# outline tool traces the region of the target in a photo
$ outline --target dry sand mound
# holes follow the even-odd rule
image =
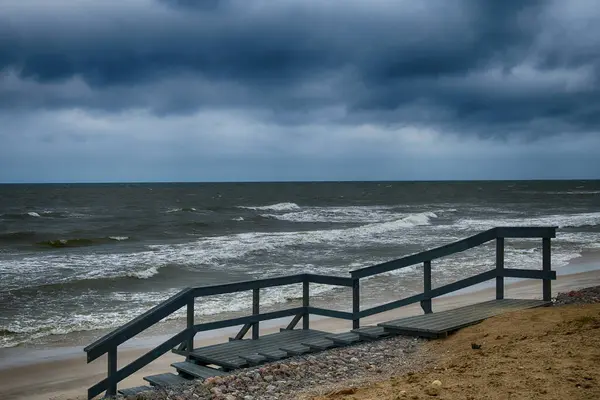
[[[359,388],[350,388],[314,398],[321,400],[343,399],[348,400],[440,399],[505,400],[553,399],[562,400],[583,399],[600,400],[600,304],[575,304],[566,306],[533,309],[511,313],[487,320],[478,325],[464,329],[444,340],[432,341],[426,344],[421,351],[439,355],[436,361],[424,370]]]

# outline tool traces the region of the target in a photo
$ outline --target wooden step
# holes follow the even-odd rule
[[[221,370],[204,366],[199,365],[191,362],[184,361],[171,364],[171,366],[175,368],[180,372],[182,372],[186,374],[203,380],[210,377],[227,375],[229,374]]]
[[[297,344],[290,344],[283,346],[280,347],[280,350],[287,352],[288,354],[292,356],[301,355],[307,353],[311,351],[310,347],[299,344],[295,343]]]
[[[153,388],[149,386],[140,386],[131,388],[123,389],[119,389],[118,392],[124,396],[134,396],[144,392],[151,391],[153,390]]]
[[[365,326],[365,327],[354,329],[350,332],[357,333],[362,339],[375,340],[380,339],[391,335],[391,333],[380,326]]]
[[[359,335],[359,334],[352,332],[347,332],[343,333],[330,335],[325,336],[326,339],[330,339],[331,340],[336,344],[341,345],[348,345],[362,341]]]
[[[264,351],[259,351],[259,353],[258,354],[263,356],[267,358],[268,360],[273,361],[282,360],[280,359],[289,358],[288,353],[282,350],[262,350]]]
[[[309,341],[303,342],[301,344],[317,351],[321,351],[326,350],[330,348],[336,347],[336,345],[332,340],[324,338],[319,338],[321,339],[314,339]]]
[[[267,357],[257,354],[252,354],[248,355],[239,355],[237,356],[245,360],[251,365],[258,365],[263,363],[267,361]]]
[[[154,386],[161,387],[165,387],[182,385],[190,382],[191,381],[181,377],[181,376],[170,373],[165,373],[151,376],[147,376],[142,378]]]

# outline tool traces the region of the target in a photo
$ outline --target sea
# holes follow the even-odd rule
[[[307,272],[348,277],[349,271],[446,244],[497,226],[555,226],[560,228],[552,245],[553,268],[563,268],[574,260],[600,253],[600,181],[484,181],[480,182],[326,182],[304,183],[197,183],[0,185],[0,347],[35,346],[59,342],[73,333],[87,332],[90,339],[121,325],[187,287],[257,279]],[[380,304],[422,291],[422,266],[414,266],[361,281],[362,306]],[[432,262],[434,288],[494,267],[495,255],[492,243]],[[208,321],[249,312],[251,292],[197,299],[196,321]],[[506,267],[541,269],[541,239],[507,239]],[[261,290],[261,309],[266,311],[298,305],[303,290],[298,284]],[[311,286],[311,302],[350,312],[351,296],[347,289],[323,285]],[[184,310],[167,318],[178,323],[184,318]]]

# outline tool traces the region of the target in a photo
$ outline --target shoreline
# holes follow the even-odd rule
[[[86,364],[82,347],[59,347],[48,349],[35,349],[11,348],[0,351],[0,398],[6,400],[29,399],[34,400],[51,398],[57,400],[84,398],[87,388],[106,376],[106,360],[104,356],[90,364]],[[553,297],[557,293],[589,286],[600,285],[600,263],[580,262],[557,268],[557,280],[553,282],[552,289]],[[434,312],[495,298],[495,287],[487,287],[464,293],[455,293],[432,300]],[[182,360],[178,355],[168,353],[120,383],[120,387],[128,387],[137,386],[144,383],[143,376],[171,371],[170,363]],[[162,337],[154,337],[133,340],[131,345],[119,350],[119,367],[124,366],[152,348],[154,343],[158,343]],[[521,280],[514,282],[507,282],[505,292],[506,297],[533,298],[541,298],[541,282],[534,280]],[[416,315],[422,312],[418,303],[362,319],[360,324],[367,325],[405,316]],[[311,319],[311,327],[315,329],[337,332],[348,330],[352,322],[323,317]],[[226,341],[228,337],[237,332],[237,326],[196,336],[195,345],[202,346]],[[261,325],[261,334],[276,332],[278,328],[287,324],[288,318],[279,321],[275,320]],[[36,376],[34,383],[29,378],[32,374]]]

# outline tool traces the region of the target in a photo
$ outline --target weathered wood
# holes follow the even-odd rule
[[[194,321],[194,315],[195,299],[191,296],[189,296],[187,304],[187,329],[193,333]],[[188,337],[186,343],[186,347],[188,355],[186,358],[189,360],[189,352],[194,348],[193,340],[195,335],[193,334]]]
[[[500,238],[556,238],[556,231],[557,227],[496,227],[496,236]]]
[[[291,330],[294,329],[300,320],[301,319],[302,319],[307,315],[306,311],[305,313],[299,314],[297,314],[287,326],[287,327],[283,329],[287,330]]]
[[[353,281],[352,292],[352,312],[353,316],[352,321],[352,325],[353,329],[358,329],[360,326],[360,315],[359,317],[360,309],[360,281],[356,277]]]
[[[339,345],[349,345],[358,342],[362,341],[361,340],[360,336],[356,333],[350,332],[344,332],[346,333],[333,334],[325,336],[325,338],[331,340],[335,343]]]
[[[473,285],[487,281],[496,277],[496,273],[495,269],[490,271],[484,272],[462,280],[436,288],[437,289],[432,289],[430,293],[432,298],[438,297]]]
[[[326,284],[330,285],[348,287],[352,287],[352,282],[353,282],[352,278],[339,277],[335,276],[329,276],[314,274],[305,274],[306,279],[311,283]]]
[[[499,236],[496,240],[496,274],[497,272],[496,281],[496,299],[500,300],[504,298],[504,238]]]
[[[255,317],[256,316],[260,314],[260,289],[256,287],[253,291],[252,313]],[[259,321],[257,321],[253,323],[252,328],[252,339],[255,340],[259,338]]]
[[[543,238],[543,250],[542,248],[543,257],[542,270],[546,273],[551,272],[551,238]],[[543,298],[546,302],[551,300],[551,279],[545,278],[542,283],[543,287]]]
[[[479,322],[485,319],[505,312],[530,308],[544,306],[550,303],[538,300],[525,300],[503,299],[489,301],[431,314],[426,314],[377,324],[390,332],[416,335],[428,337],[443,335],[459,329]]]
[[[151,376],[147,376],[142,378],[154,386],[162,388],[170,387],[174,387],[185,384],[189,383],[189,380],[186,379],[174,374],[170,373],[165,373]]]
[[[247,281],[200,287],[193,288],[192,291],[194,297],[200,297],[234,293],[238,292],[271,287],[288,285],[303,282],[305,279],[305,274],[294,275],[248,281]]]
[[[304,307],[293,308],[255,315],[241,317],[218,321],[209,322],[195,325],[194,328],[195,332],[199,332],[246,324],[247,323],[251,323],[284,317],[292,316],[300,313],[304,313]]]
[[[403,299],[397,300],[381,305],[370,308],[359,312],[358,315],[361,318],[367,317],[376,314],[384,312],[404,306],[419,302],[424,299],[424,294],[418,294]]]
[[[334,342],[332,340],[324,338],[316,338],[318,339],[314,339],[301,342],[302,345],[309,347],[318,351],[320,351],[328,349],[336,346]]]
[[[355,270],[351,272],[352,278],[361,278],[383,273],[418,264],[467,250],[485,243],[496,238],[496,228],[494,228],[459,241],[442,246],[426,251],[376,265]]]
[[[380,339],[384,337],[390,336],[390,333],[384,330],[384,328],[379,326],[368,326],[357,329],[353,329],[351,332],[358,334],[361,339],[374,340]]]
[[[303,317],[303,329],[305,330],[309,329],[310,324],[309,320],[310,316],[309,310],[310,300],[310,290],[309,283],[308,279],[303,282],[303,295],[302,299],[303,301],[303,306],[305,310]]]
[[[118,382],[124,379],[134,373],[182,342],[186,341],[189,335],[194,334],[186,329],[174,336],[155,348],[119,370],[114,374],[115,380]],[[88,398],[91,399],[109,388],[109,379],[105,378],[88,389]]]
[[[424,298],[420,303],[424,313],[428,314],[433,312],[432,309],[431,290],[432,286],[431,265],[431,261],[424,261],[423,265],[424,275],[423,294]]]
[[[201,379],[205,379],[211,377],[218,376],[222,376],[229,375],[227,372],[217,369],[199,365],[191,362],[179,362],[171,364],[177,371],[182,372],[186,374],[195,378]]]
[[[229,339],[232,340],[242,340],[247,333],[253,325],[254,324],[246,323],[248,324],[244,324],[240,330],[236,335],[235,337]]]
[[[154,307],[121,327],[106,335],[83,349],[87,354],[87,361],[88,363],[101,356],[111,349],[119,345],[183,307],[187,303],[187,299],[191,289],[184,289],[176,295]]]
[[[325,309],[316,307],[308,307],[307,309],[310,314],[320,315],[328,317],[336,318],[340,319],[353,320],[355,314],[336,310]]]
[[[556,280],[556,271],[535,270],[517,269],[507,269],[505,268],[503,272],[503,277],[522,278],[534,279],[551,280]]]
[[[116,378],[117,368],[117,348],[115,347],[108,351],[108,363],[107,361],[108,367],[108,371],[107,375],[108,381],[108,385],[106,393],[106,397],[116,396],[117,392],[117,382]]]

